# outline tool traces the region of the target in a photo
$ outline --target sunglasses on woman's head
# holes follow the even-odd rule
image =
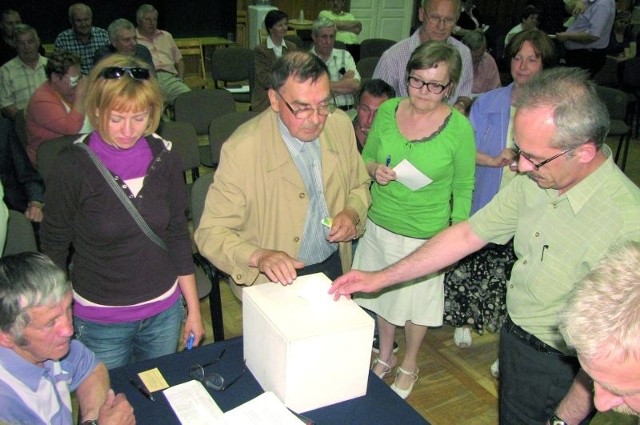
[[[145,68],[135,67],[108,67],[103,69],[100,75],[106,79],[119,79],[127,75],[134,79],[139,80],[146,80],[150,78],[150,74],[149,70]]]

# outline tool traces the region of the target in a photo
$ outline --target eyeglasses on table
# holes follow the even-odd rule
[[[190,367],[189,373],[192,378],[201,382],[206,386],[215,391],[224,391],[240,379],[246,373],[246,359],[242,371],[236,376],[231,379],[226,378],[218,373],[206,373],[206,368],[213,366],[222,359],[227,349],[223,349],[220,354],[215,360],[202,364],[195,364]]]

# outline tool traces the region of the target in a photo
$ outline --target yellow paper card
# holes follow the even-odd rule
[[[170,387],[166,381],[157,367],[149,370],[138,373],[139,377],[149,392],[153,392],[158,391]]]

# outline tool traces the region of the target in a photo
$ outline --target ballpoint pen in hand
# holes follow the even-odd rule
[[[385,164],[388,168],[391,162],[391,155],[388,155],[386,158]]]
[[[131,377],[130,382],[130,383],[135,387],[146,397],[151,401],[155,401],[155,400],[152,394],[142,385],[132,378]]]

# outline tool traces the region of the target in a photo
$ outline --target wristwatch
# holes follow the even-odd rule
[[[89,420],[86,420],[81,423],[81,425],[99,425],[97,419],[93,419]]]
[[[549,420],[550,425],[568,425],[565,421],[558,416],[555,411],[550,415]]]

